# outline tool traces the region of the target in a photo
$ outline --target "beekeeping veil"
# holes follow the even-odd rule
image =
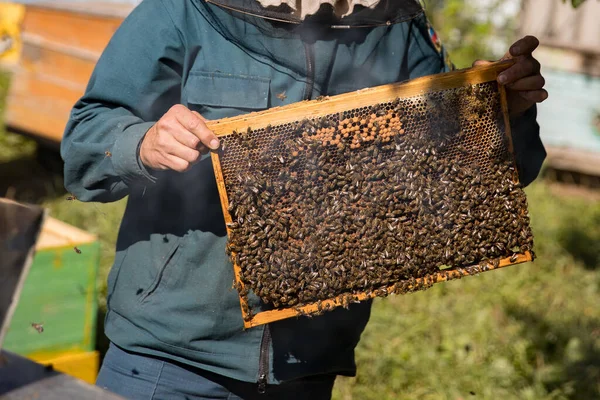
[[[333,17],[329,20],[332,27],[339,28],[366,27],[372,26],[389,25],[409,20],[423,13],[423,8],[419,0],[206,0],[207,2],[229,9],[267,19],[291,23],[300,24],[307,15],[328,13]]]

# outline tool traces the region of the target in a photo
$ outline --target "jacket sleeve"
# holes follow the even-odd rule
[[[61,155],[64,161],[65,188],[80,200],[107,202],[118,200],[126,196],[134,185],[151,185],[156,178],[139,162],[138,149],[141,140],[150,127],[173,105],[180,101],[184,48],[181,35],[170,17],[169,11],[160,0],[146,0],[141,3],[126,19],[114,35],[98,62],[83,96],[73,107],[61,145]]]
[[[546,152],[540,137],[540,129],[536,120],[537,116],[537,107],[534,105],[521,116],[511,120],[511,131],[515,157],[520,181],[525,187],[535,180],[539,173],[543,162],[546,156]]]

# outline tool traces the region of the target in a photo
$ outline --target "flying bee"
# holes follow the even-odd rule
[[[105,150],[105,157],[112,157],[112,153],[111,152],[107,150],[106,152]]]
[[[42,323],[31,323],[31,326],[40,334],[44,332],[44,328]]]
[[[81,254],[82,253],[80,249],[79,248],[75,246],[74,249],[74,250],[77,254]]]
[[[75,195],[71,194],[70,195],[66,197],[67,202],[68,201],[72,201],[77,200],[77,197]]]

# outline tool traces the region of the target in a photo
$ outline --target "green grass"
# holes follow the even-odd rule
[[[358,376],[354,378],[339,378],[333,397],[338,400],[403,399],[598,399],[600,393],[600,203],[555,194],[541,181],[527,189],[538,258],[535,262],[438,285],[428,291],[376,301],[371,320],[357,350]],[[27,171],[40,171],[33,143],[0,130],[0,171],[13,171],[13,175],[2,174],[9,182],[0,182],[5,187],[24,188],[16,191],[15,197],[44,204],[55,217],[99,235],[102,245],[101,271],[99,275],[99,303],[104,308],[105,280],[113,258],[113,251],[124,202],[105,205],[87,204],[65,201],[66,194],[55,181],[61,178],[56,172],[47,172],[42,190],[27,191],[31,181],[24,178],[24,173],[14,174],[14,162],[28,165]],[[0,75],[0,92],[8,81]]]
[[[31,156],[35,151],[35,143],[18,135],[7,135],[2,119],[5,102],[5,96],[8,90],[9,84],[9,75],[1,70],[0,71],[0,163],[6,163],[21,158]],[[5,193],[0,193],[1,196]]]

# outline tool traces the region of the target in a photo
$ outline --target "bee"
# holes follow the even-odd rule
[[[285,89],[284,91],[276,95],[277,98],[282,101],[285,101],[287,97]]]
[[[77,200],[77,197],[75,195],[71,194],[70,195],[66,197],[67,202],[68,201],[72,201]]]
[[[77,254],[81,254],[82,253],[80,249],[79,248],[75,246],[74,249],[74,250]]]
[[[31,326],[40,334],[44,332],[44,328],[42,323],[31,323]]]
[[[319,313],[323,312],[323,303],[319,300],[317,303],[317,309]]]
[[[515,263],[516,262],[518,258],[518,254],[516,253],[515,253],[510,257],[509,261],[512,263]]]
[[[107,150],[106,152],[105,150],[105,157],[112,157],[112,153],[111,152]]]

